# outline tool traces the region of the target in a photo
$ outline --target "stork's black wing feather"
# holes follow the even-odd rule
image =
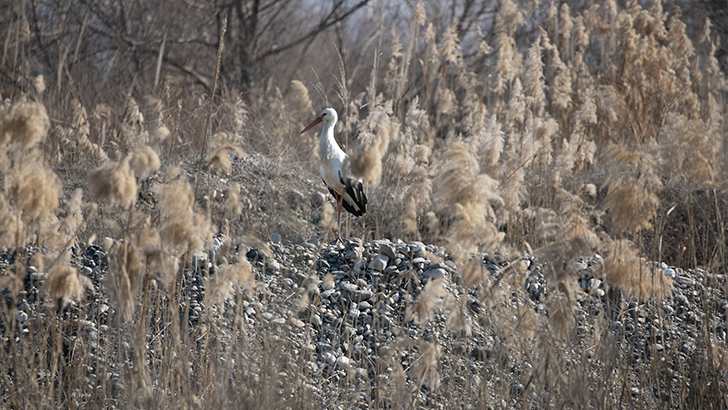
[[[347,211],[356,216],[363,216],[366,212],[367,198],[363,190],[363,186],[362,182],[354,179],[348,179],[344,184],[346,188],[343,204],[344,207]]]
[[[358,217],[363,216],[366,212],[367,198],[363,190],[363,185],[361,181],[351,178],[347,178],[345,179],[340,177],[340,182],[344,185],[345,189],[343,196],[343,202],[342,204],[344,209],[353,215]],[[336,198],[337,194],[330,188],[328,188],[330,193]]]

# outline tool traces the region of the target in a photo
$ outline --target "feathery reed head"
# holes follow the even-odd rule
[[[35,217],[41,214],[53,212],[58,207],[61,183],[55,173],[37,158],[28,158],[23,164],[13,169],[13,171],[10,176],[10,183],[8,189],[8,193],[16,200],[16,205],[31,217]]]
[[[481,174],[477,159],[465,144],[458,142],[449,143],[447,149],[436,162],[441,170],[434,180],[433,196],[435,205],[442,213],[450,218],[451,222],[447,238],[450,247],[455,250],[459,245],[466,249],[472,249],[480,245],[495,246],[503,240],[504,234],[498,231],[495,221],[494,205],[502,204],[502,200],[498,195],[496,181],[486,174]]]
[[[433,317],[435,308],[445,302],[445,298],[449,295],[445,287],[445,280],[441,277],[428,282],[419,296],[416,303],[407,307],[404,320],[417,322],[423,325],[429,322]]]
[[[161,165],[158,157],[155,151],[150,146],[142,146],[134,149],[134,150],[130,155],[129,162],[129,166],[140,179],[146,178],[150,173],[159,169]]]
[[[377,106],[370,113],[368,117],[359,124],[360,130],[359,136],[360,142],[353,150],[350,157],[351,162],[350,166],[353,174],[373,183],[377,184],[380,182],[382,174],[382,160],[387,150],[390,141],[396,137],[399,131],[399,125],[395,119],[391,118],[392,110],[391,102],[384,106]]]
[[[119,163],[113,162],[100,166],[89,173],[89,188],[92,198],[97,201],[103,200],[107,200],[112,203],[118,203],[127,208],[135,202],[137,193],[137,187],[136,180],[130,166],[129,156]]]
[[[50,122],[44,105],[26,100],[22,100],[12,105],[8,113],[0,118],[0,143],[3,144],[10,140],[17,142],[24,148],[28,148],[43,140],[46,136],[50,126]]]
[[[614,241],[608,240],[605,245],[606,255],[604,259],[604,270],[607,281],[616,288],[623,287],[628,293],[637,297],[642,300],[653,298],[660,299],[671,294],[672,290],[672,280],[659,269],[652,265],[648,265],[644,259],[639,255],[637,246],[631,241],[624,239]]]
[[[88,288],[92,288],[91,280],[87,277],[79,273],[75,267],[70,266],[70,255],[66,254],[61,257],[51,270],[44,285],[48,293],[53,297],[58,299],[62,299],[64,305],[68,303],[72,300],[78,301],[84,296],[84,291]]]
[[[245,258],[242,258],[235,263],[223,265],[217,270],[214,278],[210,280],[208,289],[206,295],[207,304],[211,303],[218,304],[231,297],[235,288],[241,288],[249,286],[254,282],[254,276],[251,265]]]
[[[165,219],[160,231],[162,243],[169,248],[180,250],[184,249],[195,251],[202,249],[205,239],[211,237],[213,227],[207,218],[194,210],[192,187],[180,177],[175,181],[160,188],[159,195],[159,205]]]
[[[244,155],[243,151],[239,148],[233,145],[226,144],[217,148],[211,157],[208,163],[208,167],[214,167],[226,173],[230,173],[232,169],[232,164],[229,158],[230,153],[237,155],[235,156],[240,156]]]
[[[289,94],[290,102],[294,111],[302,118],[309,117],[315,114],[312,101],[310,99],[307,87],[300,80],[292,80]]]

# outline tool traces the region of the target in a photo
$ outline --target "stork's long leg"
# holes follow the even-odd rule
[[[341,238],[341,213],[343,205],[343,195],[339,195],[335,190],[331,190],[332,194],[333,194],[337,204],[337,241],[342,239]]]
[[[337,213],[338,233],[340,237],[341,235],[341,217],[343,202],[343,195],[338,195],[337,200]]]

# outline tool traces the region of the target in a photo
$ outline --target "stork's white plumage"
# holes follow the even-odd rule
[[[366,211],[367,198],[363,191],[363,185],[361,180],[353,176],[348,166],[348,155],[339,147],[334,137],[334,128],[339,116],[333,108],[326,108],[318,117],[300,133],[303,133],[320,123],[324,124],[319,143],[320,172],[324,183],[337,201],[337,218],[340,228],[340,220],[342,207],[355,216],[362,216]]]

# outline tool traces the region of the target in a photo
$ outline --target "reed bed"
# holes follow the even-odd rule
[[[18,87],[3,85],[0,112],[0,243],[2,247],[0,331],[4,359],[0,361],[0,407],[208,408],[219,405],[246,408],[540,408],[554,406],[572,408],[725,408],[728,404],[725,309],[715,296],[725,294],[727,187],[726,103],[727,79],[715,56],[716,42],[710,21],[686,21],[679,9],[664,10],[662,2],[605,2],[575,11],[554,1],[533,9],[505,0],[494,9],[488,33],[443,24],[423,2],[412,7],[406,28],[385,28],[384,17],[375,21],[372,38],[358,52],[374,58],[349,61],[340,46],[332,87],[309,75],[252,84],[244,93],[225,83],[210,94],[184,83],[181,76],[140,73],[138,82],[102,97],[85,95],[66,81],[61,62],[55,80],[33,71],[37,56],[22,12],[6,31],[3,61],[12,54],[29,63],[20,66]],[[399,279],[402,309],[386,319],[396,330],[364,375],[319,377],[309,332],[302,340],[274,331],[261,320],[250,322],[247,308],[272,309],[280,303],[292,312],[287,323],[310,325],[324,290],[335,284],[321,266],[327,244],[337,236],[361,238],[347,245],[349,267],[365,271],[378,247],[366,254],[364,245],[380,239],[437,245],[442,255],[427,254],[429,263],[452,263],[450,276],[419,281],[416,273]],[[337,234],[332,204],[319,179],[315,136],[298,132],[319,110],[331,104],[339,111],[338,140],[352,158],[351,169],[364,180],[371,210],[364,217],[347,219]],[[702,300],[691,317],[697,335],[673,334],[677,288],[689,287],[668,274],[678,268],[688,273]],[[625,317],[652,324],[646,347],[614,325]],[[279,260],[281,243],[318,246],[314,259]],[[300,270],[288,298],[268,288],[283,279],[274,262]],[[461,343],[481,362],[475,370],[454,359]],[[527,289],[541,274],[543,299],[534,300]],[[331,337],[342,343],[351,336],[343,326]],[[586,268],[595,282],[583,283]]]

